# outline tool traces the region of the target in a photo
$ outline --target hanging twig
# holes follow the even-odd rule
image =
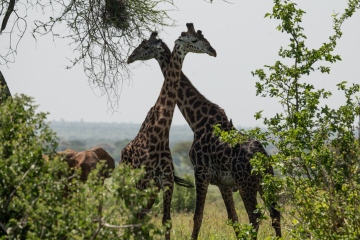
[[[10,0],[8,7],[8,8],[3,19],[3,20],[0,32],[1,34],[2,32],[6,27],[8,21],[12,12],[14,11],[15,1],[16,0]]]

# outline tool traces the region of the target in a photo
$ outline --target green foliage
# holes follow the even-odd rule
[[[196,204],[196,195],[195,188],[188,188],[181,186],[175,184],[172,199],[171,209],[173,213],[183,213],[194,212]],[[160,213],[163,211],[163,202],[162,193],[160,193],[156,201],[153,208],[152,209],[153,212]],[[181,177],[185,179],[186,180],[194,183],[194,179],[192,175],[186,175]]]
[[[1,236],[5,231],[14,236],[20,237],[27,229],[27,223],[28,214],[26,210],[33,207],[37,202],[40,192],[39,185],[45,184],[39,176],[45,166],[45,162],[42,158],[43,153],[49,154],[56,148],[56,140],[55,136],[44,122],[46,114],[42,113],[35,113],[37,107],[32,104],[31,98],[22,95],[9,98],[0,104],[0,180],[0,220],[1,228],[0,232]]]
[[[240,143],[240,144],[245,142],[248,140],[248,136],[242,134],[238,131],[237,130],[223,131],[221,129],[221,124],[218,124],[214,125],[214,134],[219,137],[220,140],[223,141],[228,142],[233,148],[236,144]]]
[[[266,192],[278,192],[285,203],[282,210],[291,216],[291,223],[288,223],[293,239],[360,239],[360,233],[360,170],[359,166],[360,152],[360,140],[355,137],[353,125],[356,117],[360,115],[359,97],[360,87],[357,83],[350,86],[343,81],[336,86],[345,95],[345,102],[338,108],[333,108],[323,103],[325,99],[331,98],[332,93],[324,89],[316,89],[312,81],[302,78],[316,71],[323,73],[330,73],[330,67],[327,65],[341,60],[340,56],[333,53],[338,40],[342,37],[341,25],[348,18],[360,7],[360,1],[348,1],[348,6],[342,15],[333,14],[334,34],[317,49],[310,49],[306,47],[306,37],[301,22],[305,11],[297,8],[296,4],[290,1],[274,0],[273,13],[268,13],[264,16],[279,20],[278,30],[290,36],[290,42],[287,48],[280,47],[279,56],[292,65],[287,65],[281,61],[276,61],[274,65],[264,67],[268,70],[258,69],[252,73],[260,79],[256,84],[257,96],[277,98],[285,111],[270,117],[263,117],[261,111],[255,115],[256,119],[262,119],[268,130],[264,132],[250,131],[242,134],[247,137],[254,137],[267,144],[276,145],[277,153],[268,158],[258,155],[251,161],[254,171],[262,172],[265,165],[270,163],[281,172],[282,176],[275,178],[265,176],[263,183]],[[231,143],[242,142],[238,138],[239,134],[219,132],[220,136]]]
[[[235,230],[236,233],[237,231],[237,239],[239,240],[243,240],[252,239],[257,237],[257,233],[252,226],[253,225],[248,224],[244,224],[234,223],[232,221],[228,220],[227,223],[227,225],[232,226]]]
[[[143,211],[151,197],[157,192],[157,188],[153,185],[144,190],[137,189],[136,186],[145,172],[143,169],[132,169],[130,166],[121,164],[114,170],[112,177],[112,182],[110,192],[113,193],[111,202],[113,211],[109,212],[110,207],[107,207],[109,221],[110,220],[117,222],[126,226],[134,226],[125,228],[125,231],[121,234],[122,239],[152,239],[161,234],[164,234],[164,230],[160,229],[150,222],[150,217],[146,216],[141,220],[137,220],[137,213]]]
[[[187,174],[193,174],[193,166],[190,160],[189,156],[189,152],[192,145],[192,141],[182,141],[182,142],[175,143],[173,147],[171,147],[172,156],[175,168],[175,173],[178,174],[186,173]]]
[[[196,195],[195,188],[187,188],[176,185],[175,185],[173,194],[172,203],[171,207],[174,212],[193,212],[195,211],[196,201]],[[193,176],[187,175],[186,174],[183,178],[188,181],[193,182],[194,182],[194,180]]]
[[[53,156],[57,143],[57,139],[45,122],[46,114],[37,112],[31,98],[22,95],[11,98],[0,104],[0,161],[0,239],[140,239],[155,238],[162,230],[149,223],[149,217],[139,222],[136,217],[136,213],[145,206],[153,192],[151,187],[144,192],[135,188],[144,171],[134,170],[127,166],[119,166],[114,170],[112,179],[105,180],[100,178],[98,173],[103,168],[103,164],[98,164],[96,169],[91,172],[86,183],[80,181],[80,170],[69,169],[67,163]],[[46,159],[43,154],[47,155]]]

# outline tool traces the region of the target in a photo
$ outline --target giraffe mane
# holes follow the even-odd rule
[[[162,41],[162,46],[166,53],[169,57],[171,56],[171,52],[170,48],[166,45],[164,41]]]
[[[192,83],[186,76],[183,72],[182,74],[182,77],[186,78],[188,81],[188,85],[190,85],[195,93],[199,98],[206,99],[210,104],[219,109],[220,109],[221,113],[223,113],[225,116],[225,110],[216,104],[207,99],[204,95],[200,93],[197,89]]]

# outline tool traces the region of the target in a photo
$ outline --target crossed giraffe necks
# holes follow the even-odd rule
[[[187,77],[181,72],[181,77],[180,84],[178,90],[178,97],[176,100],[176,104],[178,105],[179,109],[190,127],[195,134],[196,135],[200,135],[204,133],[204,131],[211,131],[214,124],[220,123],[223,129],[227,130],[233,126],[229,121],[226,115],[224,110],[204,97],[193,85]],[[166,70],[170,62],[171,53],[169,49],[165,43],[161,43],[163,44],[163,49],[165,50],[157,60],[159,64],[164,76],[166,75]]]

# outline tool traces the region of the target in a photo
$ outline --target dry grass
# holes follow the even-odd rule
[[[200,231],[199,240],[236,240],[233,227],[226,224],[227,218],[227,212],[219,191],[217,187],[213,186],[210,186],[207,198],[201,230]],[[193,225],[193,213],[172,213],[172,223],[171,238],[178,240],[186,240],[190,239]],[[258,235],[258,239],[270,239],[275,236],[275,232],[271,225],[270,217],[267,219],[262,221]],[[234,194],[234,199],[240,223],[243,224],[248,224],[248,217],[239,194]],[[154,218],[154,222],[160,226],[161,226],[161,214],[160,214]],[[289,239],[283,226],[283,239]]]

